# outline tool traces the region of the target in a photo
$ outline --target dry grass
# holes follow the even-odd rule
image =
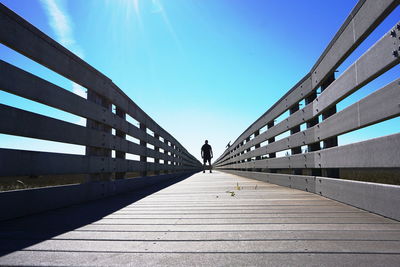
[[[89,177],[87,174],[70,174],[68,175],[52,175],[30,176],[8,177],[1,177],[0,187],[0,191],[20,190],[25,189],[62,185],[75,184],[79,184],[88,181]],[[340,179],[344,179],[361,181],[396,185],[400,185],[400,168],[389,169],[340,169]],[[126,179],[133,178],[142,176],[140,172],[130,172],[125,175]],[[105,175],[107,176],[94,178],[96,180],[109,180],[109,175]],[[283,169],[278,172],[281,173],[290,174],[292,170],[287,169]],[[148,172],[147,176],[158,175],[154,172]],[[111,174],[111,180],[115,179],[115,174]],[[303,174],[306,175],[306,170],[303,170]],[[169,172],[161,172],[162,175]]]
[[[340,178],[343,179],[362,181],[387,184],[400,185],[400,168],[390,168],[386,169],[340,169]]]
[[[7,177],[0,177],[0,191],[20,190],[24,189],[45,187],[63,185],[74,184],[78,184],[86,182],[90,179],[89,175],[85,174],[66,174],[62,175],[51,175],[29,176]],[[99,181],[110,180],[110,174],[103,174],[103,176],[90,177],[94,180]],[[127,179],[139,177],[141,176],[141,172],[130,172],[125,174],[125,178]],[[146,176],[152,176],[157,175],[157,172],[148,172]],[[111,180],[115,180],[115,175],[113,172],[111,175]],[[162,174],[169,173],[166,171],[160,173]]]
[[[82,174],[78,175],[62,175],[30,176],[6,177],[1,177],[0,190],[1,191],[18,190],[30,188],[45,187],[51,186],[73,184],[77,184],[82,183],[86,181],[87,176]]]

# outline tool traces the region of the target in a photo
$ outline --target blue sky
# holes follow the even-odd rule
[[[242,132],[309,71],[357,2],[356,0],[313,0],[299,1],[245,0],[34,0],[0,0],[5,5],[105,74],[166,130],[176,137],[192,154],[200,158],[200,146],[208,139],[214,150],[215,158],[220,155],[229,141],[234,141]],[[4,60],[85,97],[85,89],[35,63],[0,44],[0,59]],[[83,147],[44,142],[4,135],[0,135],[0,147],[75,153],[83,153]],[[54,117],[83,125],[83,119],[11,95],[0,91],[0,103],[14,106],[46,115],[50,112]],[[342,144],[398,132],[399,119],[394,119],[374,127],[340,137]],[[398,8],[338,70],[343,70],[396,23],[400,15]],[[381,78],[367,86],[339,105],[339,110],[398,77],[399,68],[395,67]]]

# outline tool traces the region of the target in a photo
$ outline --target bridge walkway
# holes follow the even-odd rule
[[[0,265],[74,265],[103,266],[122,265],[145,266],[171,265],[222,266],[339,266],[394,266],[400,263],[400,223],[314,194],[257,181],[219,172],[197,174],[146,191],[136,192],[0,223]]]

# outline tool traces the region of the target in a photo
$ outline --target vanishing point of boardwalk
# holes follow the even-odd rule
[[[193,44],[192,54],[200,57],[183,65],[185,69],[176,68],[182,55],[174,57],[168,47],[158,42],[145,42],[159,45],[170,57],[161,73],[154,69],[153,75],[143,73],[148,62],[124,54],[114,68],[109,63],[119,57],[113,52],[130,51],[137,55],[149,54],[159,67],[164,58],[145,50],[134,50],[142,45],[125,43],[125,38],[118,39],[118,44],[127,44],[128,50],[108,42],[111,38],[100,25],[91,21],[101,33],[101,41],[89,44],[91,55],[88,63],[41,30],[43,25],[31,17],[43,18],[25,4],[53,3],[51,8],[60,14],[55,1],[22,1],[2,0],[10,5],[0,4],[0,50],[6,52],[0,60],[0,93],[5,93],[0,108],[0,138],[35,141],[20,148],[20,140],[7,146],[0,141],[0,175],[3,186],[8,180],[13,190],[0,192],[0,265],[89,266],[340,266],[400,266],[400,137],[398,120],[400,116],[400,43],[399,0],[359,0],[312,67],[309,60],[318,56],[303,49],[322,41],[314,34],[331,35],[326,27],[317,28],[323,15],[317,5],[297,3],[308,12],[294,9],[299,18],[279,35],[289,37],[281,53],[272,47],[280,48],[277,36],[255,31],[264,27],[247,9],[248,1],[239,1],[245,12],[228,1],[207,1],[204,12],[218,19],[211,29],[224,29],[216,38],[207,38],[194,29],[195,16],[182,20],[196,39],[188,42]],[[202,163],[182,145],[191,143],[188,139],[178,140],[165,129],[182,129],[178,136],[216,140],[227,138],[218,145],[225,150],[211,162],[215,173],[202,173]],[[236,7],[245,20],[239,27],[224,27],[219,12],[208,12],[210,2],[224,2],[227,8]],[[129,96],[133,92],[147,92],[151,97],[146,108],[153,114],[164,115],[176,126],[159,124]],[[244,57],[244,61],[223,54],[222,67],[216,66],[215,47],[229,31],[239,38],[225,38],[226,48]],[[233,140],[230,136],[243,119],[250,119],[248,111],[257,108],[258,103],[268,109]],[[246,36],[251,36],[249,49],[232,49]],[[300,72],[305,75],[288,88],[280,88],[281,80],[293,81]],[[161,80],[154,84],[162,76],[183,88],[175,92]],[[70,147],[54,151],[41,145],[43,140],[49,146],[55,142]],[[103,53],[95,52],[100,43],[115,48]],[[294,6],[293,2],[278,16],[284,21],[291,16],[287,9]],[[276,103],[267,103],[277,90],[284,90]],[[252,52],[255,45],[259,45],[261,54],[268,55],[265,61]],[[96,17],[102,19],[113,32],[123,25],[113,28],[95,8]],[[203,106],[204,101],[219,109],[216,113]],[[312,27],[301,27],[303,19],[310,20]],[[199,53],[200,48],[214,52],[208,56]],[[84,30],[81,16],[74,23]],[[305,66],[293,72],[288,65]],[[129,68],[128,62],[138,62],[137,68]],[[230,66],[235,73],[226,69],[226,77],[219,72]],[[271,18],[250,5],[263,18]],[[92,63],[111,75],[107,76],[95,68]],[[194,107],[189,100],[190,96],[200,107]],[[192,146],[190,150],[199,153],[200,147]],[[344,1],[331,9],[342,9]],[[268,80],[279,81],[269,85],[263,83]],[[70,145],[79,146],[80,152],[73,150]],[[85,32],[85,39],[90,40],[90,31]],[[273,1],[255,1],[267,5]],[[246,27],[250,19],[255,27]],[[14,11],[10,6],[24,6]],[[92,1],[70,1],[81,4]],[[130,3],[139,1],[108,1]],[[164,39],[165,35],[151,34]],[[107,8],[107,15],[115,14]]]

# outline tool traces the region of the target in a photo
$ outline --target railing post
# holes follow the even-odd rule
[[[260,133],[260,131],[258,130],[254,132],[254,137],[257,137]],[[260,144],[256,144],[255,147],[255,149],[260,148]],[[256,156],[256,160],[260,160],[261,158],[261,156]]]
[[[320,144],[320,142],[316,142],[308,145],[308,152],[312,152],[317,151],[321,149]],[[317,93],[315,89],[310,95],[305,98],[305,105],[307,105],[317,98]],[[306,122],[307,129],[312,127],[318,124],[319,122],[318,117],[316,117]],[[316,176],[320,176],[321,174],[321,169],[314,168],[312,169],[311,170],[311,175]]]
[[[305,105],[307,105],[311,103],[317,98],[317,93],[315,89],[310,95],[305,98]],[[320,150],[320,142],[315,142],[317,143],[309,144],[308,147],[308,152],[311,152]],[[306,122],[307,129],[312,127],[318,124],[319,122],[318,117],[316,117]]]
[[[299,104],[296,104],[289,109],[290,115],[294,114],[295,112],[299,110]],[[299,125],[290,129],[290,135],[292,135],[298,132],[300,132],[300,125]],[[300,154],[301,152],[301,147],[293,147],[295,148],[291,148],[291,154]]]
[[[239,163],[243,163],[246,161],[243,159],[239,161]],[[243,146],[244,145],[244,141],[243,140],[240,144],[240,146]],[[243,155],[245,153],[244,149],[240,154],[241,155]]]
[[[176,153],[177,151],[176,156],[176,162],[177,170],[180,170],[180,161],[179,163],[180,159],[180,149],[181,148],[177,147],[177,149]]]
[[[267,129],[269,129],[273,127],[274,125],[274,121],[270,121],[267,125]],[[268,139],[268,144],[272,144],[271,143],[275,142],[275,137],[272,137]],[[274,158],[276,157],[276,153],[275,152],[273,153],[268,154],[269,159],[270,158]]]
[[[159,158],[155,158],[154,161],[157,165],[156,169],[157,169],[155,172],[156,175],[159,175],[160,174],[160,170],[159,172],[158,168],[160,168],[158,165],[160,161],[160,159]],[[154,149],[156,152],[160,152],[160,148],[158,146],[154,146]],[[157,140],[159,140],[159,136],[160,138],[159,134],[155,133],[154,134],[154,138]]]
[[[299,110],[299,103],[297,103],[289,109],[290,115],[291,115]],[[301,154],[301,146],[297,147],[291,148],[291,153],[292,155],[297,154]],[[300,132],[300,125],[299,125],[290,129],[290,135],[292,135],[298,132]],[[302,170],[300,169],[293,169],[293,174],[297,175],[301,175],[302,174]]]
[[[173,157],[173,161],[171,162],[173,170],[174,173],[176,170],[176,160],[175,162],[176,158],[175,160],[176,156],[175,151],[176,147],[175,145],[171,143],[172,151],[174,152],[171,152],[171,156]]]
[[[141,176],[147,176],[147,156],[145,155],[141,155],[140,157],[140,161],[144,163],[145,169],[146,170],[141,172]],[[146,149],[144,150],[147,151],[147,145],[146,141],[142,140],[140,140],[140,146],[142,146]],[[140,130],[144,131],[145,134],[146,132],[146,125],[144,123],[140,123]],[[145,154],[147,154],[146,152]]]
[[[256,138],[260,133],[260,131],[258,130],[254,132],[254,138]],[[256,149],[260,148],[260,144],[256,144],[255,146],[255,150]],[[261,159],[261,156],[255,156],[257,157],[254,159],[259,160]],[[261,168],[255,168],[254,171],[261,171]]]
[[[116,107],[116,115],[121,118],[125,120],[126,118],[126,112],[118,107]],[[116,158],[125,160],[126,158],[126,153],[121,151],[117,151],[116,149],[115,154]],[[115,175],[115,179],[121,179],[125,178],[126,173],[124,172],[116,172]],[[116,130],[116,136],[117,136],[123,139],[126,139],[126,133],[122,131],[118,130]]]
[[[92,173],[88,175],[88,181],[111,180],[111,172],[105,172],[106,168],[106,164],[110,163],[111,154],[111,149],[105,148],[101,148],[86,146],[86,156],[102,157],[102,161],[101,172],[97,173]],[[87,100],[103,107],[104,115],[108,112],[112,112],[112,104],[105,98],[96,93],[88,88]],[[107,144],[107,135],[111,134],[112,128],[104,124],[93,120],[87,119],[86,127],[90,129],[97,130],[101,132],[104,132],[103,137],[103,144]]]
[[[250,135],[247,139],[246,137],[246,145],[248,141],[249,143],[250,139]],[[246,153],[250,152],[251,150],[250,146],[246,151]],[[249,158],[245,161],[250,162],[251,160],[251,158]]]
[[[323,141],[323,148],[327,148],[334,147],[338,145],[338,140],[337,136],[334,136]],[[331,116],[337,112],[336,105],[334,105],[322,113],[322,120],[324,120]],[[322,92],[335,80],[335,76],[333,72],[331,75],[327,77],[327,78],[321,85],[321,92]]]
[[[329,148],[333,147],[338,146],[338,139],[337,135],[327,139],[323,141],[323,148]],[[333,169],[323,169],[322,171],[322,175],[328,177],[340,178],[339,177],[339,169],[335,168]],[[325,81],[321,84],[321,92],[323,92],[335,79],[335,73],[333,72],[332,74],[327,77]],[[331,116],[337,112],[336,105],[334,105],[322,113],[322,120],[324,120]]]
[[[274,126],[274,122],[276,121],[273,120],[271,121],[267,124],[267,130],[273,127]],[[276,158],[276,153],[274,152],[275,153],[270,153],[268,154],[268,158]],[[268,139],[268,144],[270,144],[274,142],[275,142],[275,137],[272,137]],[[268,170],[272,173],[274,173],[277,171],[273,169]]]
[[[233,148],[232,150],[230,150],[229,154],[229,158],[233,160],[233,158],[234,158],[232,154],[233,154],[234,150]],[[236,164],[236,162],[231,162],[234,164]]]
[[[164,165],[166,165],[166,170],[165,168],[164,173],[169,173],[168,166],[169,160],[167,159],[165,160],[164,161]],[[168,148],[168,142],[169,144],[168,140],[164,138],[164,142]],[[164,153],[168,158],[168,150],[166,149],[164,149]]]

